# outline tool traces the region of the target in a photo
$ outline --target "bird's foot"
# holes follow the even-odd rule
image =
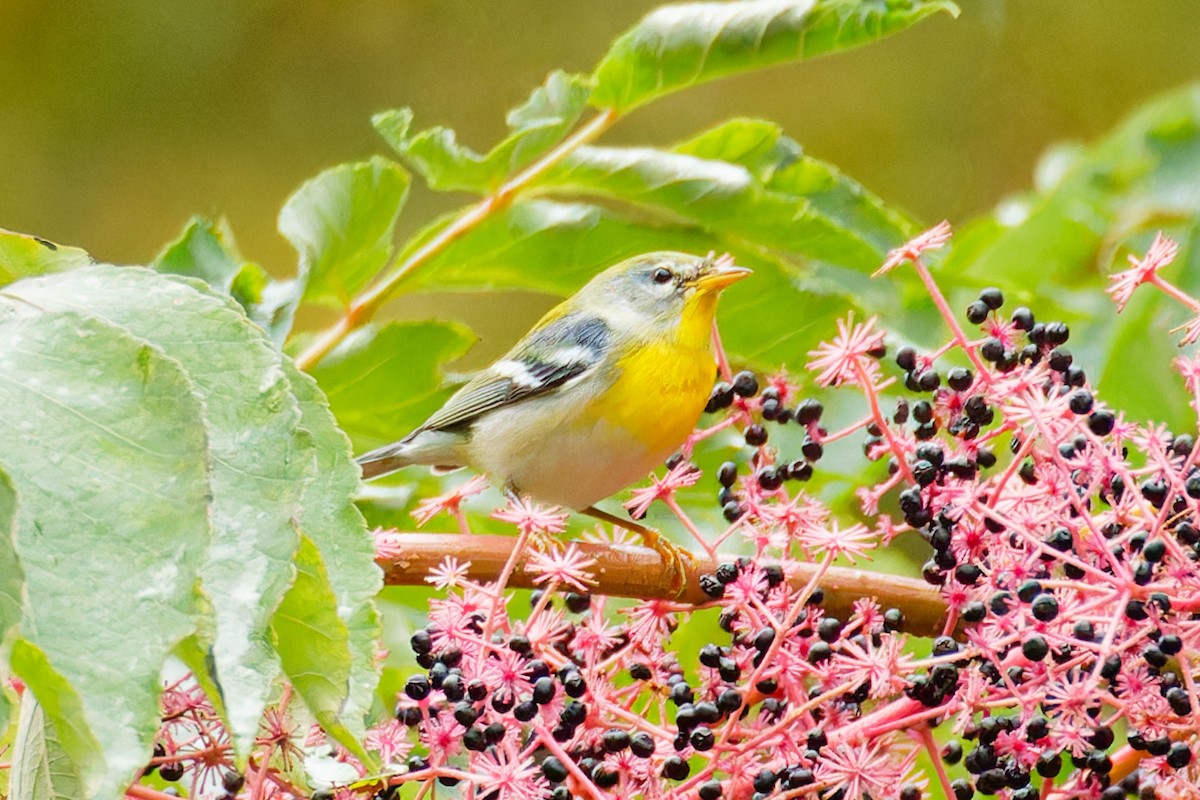
[[[562,550],[564,546],[562,540],[558,538],[555,534],[541,530],[534,530],[530,534],[527,540],[527,546],[541,553],[548,553],[555,551]]]
[[[676,545],[664,537],[657,531],[633,521],[620,518],[592,506],[583,510],[585,514],[617,526],[641,536],[645,545],[659,554],[670,576],[669,588],[672,594],[677,596],[681,594],[686,586],[689,572],[694,570],[698,562],[695,556],[687,550]]]
[[[694,570],[698,560],[690,551],[675,544],[654,530],[643,526],[639,526],[639,532],[645,545],[655,551],[663,559],[664,565],[671,577],[670,590],[675,595],[680,595],[685,587],[690,570]]]

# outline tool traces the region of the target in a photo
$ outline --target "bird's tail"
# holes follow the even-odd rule
[[[449,432],[418,429],[404,439],[369,452],[358,457],[357,461],[362,469],[362,479],[367,480],[390,473],[411,465],[423,465],[432,467],[438,472],[454,471],[464,466],[464,454],[460,451],[464,440],[461,435]]]
[[[369,452],[358,457],[357,461],[361,468],[363,480],[369,480],[398,470],[415,463],[406,452],[409,449],[404,442],[396,442]]]

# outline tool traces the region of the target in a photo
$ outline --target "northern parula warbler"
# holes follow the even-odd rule
[[[656,252],[631,258],[605,270],[548,313],[508,353],[473,378],[424,423],[400,441],[365,454],[358,459],[367,480],[416,464],[445,468],[470,467],[485,474],[510,495],[525,494],[541,502],[570,508],[637,532],[674,567],[679,568],[682,553],[651,530],[596,509],[593,505],[646,475],[687,440],[706,404],[716,377],[711,332],[719,291],[751,273],[727,256],[717,259],[674,252]]]

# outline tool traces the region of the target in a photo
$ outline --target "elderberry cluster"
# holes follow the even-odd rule
[[[814,399],[806,399],[794,405],[787,405],[789,389],[785,386],[772,384],[766,387],[759,396],[760,381],[751,371],[743,371],[736,374],[731,382],[720,381],[715,385],[705,410],[709,414],[735,406],[746,422],[743,434],[746,445],[760,449],[751,460],[756,493],[771,493],[780,490],[786,481],[806,482],[812,478],[815,464],[824,454],[823,440],[828,432],[818,424],[825,409],[822,403]],[[717,470],[716,477],[720,487],[716,495],[726,521],[735,522],[747,513],[735,485],[738,480],[738,463],[726,460]],[[800,445],[800,458],[790,459],[777,454],[768,454],[762,450],[770,437],[766,424],[785,425],[790,423],[804,427],[806,431]]]

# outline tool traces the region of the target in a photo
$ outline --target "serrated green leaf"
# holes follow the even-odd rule
[[[766,182],[779,169],[795,162],[804,155],[799,144],[784,135],[779,125],[770,121],[748,118],[735,118],[722,123],[672,147],[674,152],[709,160],[721,160],[740,165],[748,170],[761,182]]]
[[[304,184],[286,202],[278,218],[278,229],[300,254],[297,291],[301,299],[344,306],[354,294],[369,282],[387,262],[391,253],[395,225],[407,196],[409,181],[408,173],[394,162],[377,157],[365,162],[341,165],[327,170]]]
[[[76,248],[59,245],[42,238],[13,232],[0,228],[0,285],[25,277],[72,270],[93,262],[85,251]]]
[[[458,143],[455,132],[443,127],[435,127],[415,133],[411,133],[412,115],[411,109],[400,109],[376,114],[372,122],[380,134],[432,188],[443,191],[461,191],[485,193],[498,187],[505,179],[557,143],[575,123],[586,106],[590,88],[587,77],[557,71],[550,74],[543,85],[534,90],[525,103],[509,112],[506,118],[511,134],[484,155]]]
[[[376,658],[380,648],[380,621],[373,600],[382,587],[382,573],[374,561],[374,540],[368,533],[362,514],[352,500],[360,487],[359,470],[353,459],[349,439],[336,425],[328,404],[315,380],[286,360],[285,371],[301,409],[301,425],[312,438],[317,450],[317,470],[320,480],[312,481],[305,489],[299,525],[302,531],[318,548],[337,601],[337,613],[347,627],[351,660],[348,695],[339,718],[349,731],[357,737],[364,730],[364,718],[370,711],[379,676]]]
[[[615,41],[594,72],[595,85],[590,101],[596,107],[626,111],[670,92],[732,74],[849,49],[903,29],[941,10],[957,15],[957,6],[942,0],[748,0],[744,2],[703,2],[664,6],[655,10]]]
[[[76,800],[84,795],[82,782],[76,768],[58,738],[56,729],[34,697],[27,695],[21,704],[21,713],[10,766],[9,797],[21,800]]]
[[[300,545],[295,556],[296,578],[272,618],[271,634],[286,675],[320,725],[372,769],[371,758],[341,722],[340,714],[349,690],[351,659],[347,627],[338,614],[337,599],[330,585],[326,569],[317,546],[306,536],[301,536]]]
[[[282,356],[269,344],[259,328],[223,302],[182,282],[145,269],[95,266],[66,275],[28,280],[9,287],[8,293],[49,312],[76,312],[105,320],[133,336],[152,342],[187,369],[196,396],[205,404],[209,451],[211,455],[213,541],[201,573],[203,588],[211,600],[216,619],[216,637],[211,644],[234,742],[244,751],[253,739],[279,666],[265,638],[270,619],[294,576],[290,561],[299,543],[293,525],[300,512],[302,491],[315,466],[315,447],[299,426],[302,414],[280,365]]]
[[[624,258],[656,249],[704,250],[713,248],[712,239],[699,231],[672,224],[657,225],[636,223],[610,210],[584,203],[570,203],[547,200],[520,201],[476,226],[469,234],[449,244],[409,278],[406,288],[477,290],[514,288],[538,290],[562,295],[575,290],[599,270]],[[428,227],[405,246],[407,253],[438,230],[444,219]]]
[[[731,162],[746,168],[768,191],[806,202],[813,213],[818,214],[835,226],[867,243],[881,256],[917,232],[917,224],[898,210],[890,207],[860,184],[827,162],[805,155],[799,143],[784,135],[777,125],[768,121],[752,119],[732,119],[676,146],[673,151],[705,159]]]
[[[615,148],[581,147],[538,182],[536,191],[600,197],[633,205],[628,213],[668,219],[681,217],[719,235],[778,251],[789,256],[816,259],[866,272],[876,269],[891,248],[903,242],[913,228],[902,216],[885,208],[879,200],[828,165],[802,156],[772,170],[769,183],[763,185],[748,168],[736,163],[647,148]]]
[[[0,462],[19,496],[17,548],[24,571],[27,597],[21,635],[12,648],[11,666],[41,703],[83,780],[82,797],[116,797],[147,756],[159,721],[160,670],[171,649],[195,628],[195,587],[210,537],[208,455],[203,409],[180,365],[159,350],[100,320],[70,313],[45,314],[21,301],[2,299],[10,313],[0,316]],[[87,553],[87,569],[64,569],[64,555]]]
[[[415,427],[440,406],[448,394],[440,370],[446,363],[462,355],[473,341],[467,332],[445,324],[430,323],[393,323],[381,328],[370,327],[359,330],[313,370],[313,374],[322,388],[340,425],[363,450],[391,441]]]

